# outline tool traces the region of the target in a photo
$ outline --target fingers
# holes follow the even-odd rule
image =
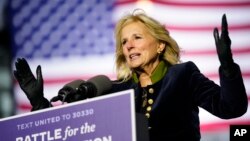
[[[32,72],[31,71],[29,66],[27,62],[24,58],[17,58],[17,61],[15,62],[16,70],[14,70],[14,75],[16,79],[20,85],[22,89],[25,89],[26,86],[25,85],[29,82],[33,80],[35,80],[35,78]]]
[[[29,65],[25,59],[23,57],[20,61],[20,66],[21,64],[22,68],[23,71],[31,73],[31,70]]]
[[[22,78],[24,74],[22,66],[20,62],[21,62],[21,60],[19,57],[15,63],[16,71],[15,69],[14,74],[16,78],[18,81],[19,82],[23,81],[22,80]]]
[[[213,33],[216,45],[218,45],[219,41],[219,35],[218,28],[214,28],[214,32]]]
[[[37,80],[39,84],[43,84],[43,79],[42,75],[41,66],[39,64],[36,70],[37,78]]]
[[[27,62],[24,58],[17,58],[17,61],[15,63],[16,71],[20,74],[18,75],[26,76],[33,75],[30,68],[28,63]]]
[[[21,73],[27,72],[26,71],[27,67],[27,63],[25,59],[23,58],[17,58],[17,61],[15,62],[16,70]]]
[[[228,35],[228,25],[227,21],[226,16],[227,15],[223,14],[222,21],[222,26],[221,24],[222,28],[221,26],[222,30],[222,37],[224,35]]]
[[[22,79],[21,78],[17,71],[14,70],[13,75],[14,73],[14,77],[18,80],[16,81],[21,82]]]
[[[21,59],[19,58],[17,58],[17,62],[16,60],[15,64],[16,69],[19,73],[22,69],[22,68],[20,64]]]
[[[226,14],[223,14],[222,19],[221,28],[222,32],[221,30],[221,35],[219,35],[218,28],[214,28],[214,32],[213,32],[215,40],[215,41],[217,48],[220,41],[221,40],[228,43],[230,46],[231,42],[229,36],[228,28],[227,17],[226,19]]]

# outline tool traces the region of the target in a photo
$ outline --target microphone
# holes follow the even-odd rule
[[[57,96],[54,97],[49,101],[54,102],[59,100],[63,102],[68,102],[68,103],[72,101],[73,101],[72,96],[77,94],[78,90],[78,88],[80,85],[81,84],[86,82],[82,80],[75,80],[71,82],[63,86],[64,87],[60,89]]]
[[[109,90],[110,90],[112,86],[112,82],[111,81],[107,76],[103,75],[98,75],[94,77],[89,79],[88,81],[78,80],[73,81],[67,84],[58,92],[58,96],[55,97],[50,100],[53,102],[60,100],[64,102],[68,102],[68,103],[94,97],[99,96],[104,94]]]
[[[79,88],[80,92],[84,95],[84,94],[89,98],[95,97],[103,95],[108,91],[110,90],[112,86],[112,82],[111,81],[107,76],[103,75],[98,75],[90,79],[86,82],[81,84]]]

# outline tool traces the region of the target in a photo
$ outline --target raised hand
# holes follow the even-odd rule
[[[40,109],[38,107],[42,105],[44,105],[48,106],[48,100],[44,98],[43,89],[43,79],[40,65],[37,67],[36,72],[37,78],[35,78],[27,62],[24,58],[18,58],[16,62],[15,63],[16,70],[14,70],[14,75],[19,84],[21,88],[24,92],[30,101],[31,105],[36,109]],[[41,106],[43,107],[45,106]]]
[[[214,28],[214,33],[213,31],[216,47],[216,48],[219,60],[221,64],[222,69],[226,76],[231,76],[233,73],[232,66],[234,62],[233,59],[231,49],[231,40],[229,36],[228,27],[226,16],[225,13],[222,18],[221,33],[220,37],[219,35],[218,28]]]

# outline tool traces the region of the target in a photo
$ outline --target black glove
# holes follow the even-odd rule
[[[233,68],[234,63],[231,50],[231,42],[228,31],[228,26],[227,21],[225,13],[222,18],[222,31],[220,36],[219,38],[218,28],[214,28],[214,32],[213,32],[215,40],[216,47],[219,60],[221,64],[222,71],[224,72],[225,76],[230,77],[232,77],[235,73],[234,69]]]
[[[37,80],[34,76],[27,62],[24,58],[18,58],[16,63],[15,61],[16,70],[14,70],[14,75],[18,82],[21,88],[24,92],[28,98],[32,106],[33,106],[32,111],[35,110],[44,108],[49,107],[50,104],[46,98],[44,98],[43,89],[43,79],[41,70],[41,66],[39,65],[36,70],[37,78]]]

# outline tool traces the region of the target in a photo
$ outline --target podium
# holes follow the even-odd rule
[[[81,101],[45,109],[28,113],[18,115],[6,118],[0,120],[0,125],[1,133],[0,131],[1,140],[10,141],[148,141],[148,135],[145,117],[135,113],[134,96],[134,90],[127,90],[123,91]]]

